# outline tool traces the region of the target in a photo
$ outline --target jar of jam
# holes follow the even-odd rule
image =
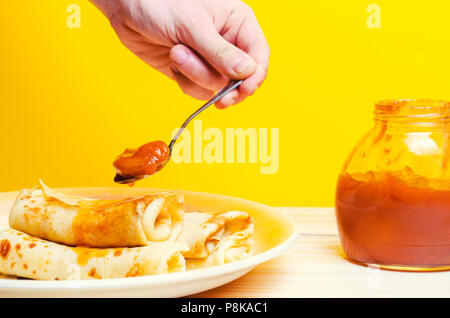
[[[354,149],[345,163],[338,180],[336,195],[336,215],[342,246],[347,257],[358,263],[379,265],[383,268],[402,270],[450,270],[450,103],[445,101],[423,100],[386,100],[375,104],[374,126],[362,139]]]

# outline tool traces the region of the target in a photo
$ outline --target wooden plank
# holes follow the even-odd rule
[[[192,297],[223,297],[227,298],[240,297],[450,297],[450,272],[424,272],[420,273],[389,271],[357,265],[346,260],[341,249],[332,208],[288,208],[282,209],[292,216],[299,226],[301,234],[297,243],[294,247],[279,257],[261,265],[240,279],[210,291],[195,295]]]
[[[332,235],[337,235],[338,231],[335,219],[334,208],[311,208],[303,207],[299,208],[291,207],[286,208],[278,208],[282,211],[288,214],[293,218],[296,223],[301,234],[309,234]]]

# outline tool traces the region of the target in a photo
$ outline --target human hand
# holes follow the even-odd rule
[[[245,79],[240,87],[226,95],[215,105],[219,108],[224,108],[237,103],[254,93],[266,78],[269,58],[269,48],[262,31],[251,8],[239,0],[90,0],[108,17],[121,42],[143,61],[176,81],[183,92],[197,99],[206,100],[213,96],[214,92],[225,86],[230,79]]]

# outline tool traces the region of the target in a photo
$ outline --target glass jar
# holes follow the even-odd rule
[[[449,117],[450,103],[445,101],[429,100],[386,100],[375,104],[375,125],[363,138],[354,149],[345,163],[337,184],[336,199],[336,216],[342,245],[347,257],[356,262],[367,264],[377,264],[385,268],[401,270],[450,270],[450,154]]]

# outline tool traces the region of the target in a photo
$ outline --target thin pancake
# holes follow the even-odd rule
[[[246,257],[250,252],[253,243],[252,238],[254,221],[248,213],[239,211],[230,211],[228,212],[193,212],[185,213],[185,220],[183,230],[177,240],[187,242],[189,249],[183,252],[184,258],[196,259],[204,265],[217,265],[226,263]],[[195,261],[190,262],[195,264]]]
[[[155,241],[175,240],[181,231],[184,212],[184,200],[180,191],[146,195],[139,197],[120,200],[103,200],[83,198],[64,194],[50,189],[44,185],[39,189],[25,189],[21,191],[9,215],[9,223],[12,228],[40,238],[73,246],[102,247],[127,247],[142,246]]]
[[[0,232],[0,273],[15,276],[41,280],[76,280],[117,278],[160,274],[181,271],[185,271],[185,260],[180,252],[187,248],[185,244],[178,242],[152,242],[143,247],[127,248],[109,248],[105,249],[78,247],[70,247],[36,238],[12,229],[5,229]]]

